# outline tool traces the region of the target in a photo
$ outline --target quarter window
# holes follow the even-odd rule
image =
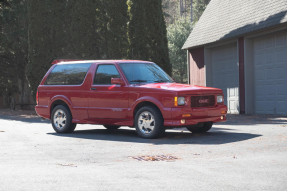
[[[89,69],[89,68],[91,65],[91,63],[86,63],[82,64],[64,64],[55,66],[55,67],[51,72],[47,78],[45,82],[45,85],[81,85],[83,82],[85,78],[86,74]]]
[[[120,78],[120,74],[119,74],[117,69],[116,69],[115,65],[99,65],[96,72],[94,80],[94,84],[111,84],[111,78]]]

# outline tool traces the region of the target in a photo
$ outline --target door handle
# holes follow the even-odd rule
[[[89,90],[97,90],[97,88],[93,88],[93,87]]]

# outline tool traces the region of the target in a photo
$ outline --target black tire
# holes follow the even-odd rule
[[[190,132],[195,133],[203,133],[208,131],[212,128],[213,122],[206,122],[204,123],[199,123],[195,125],[191,125],[186,127]]]
[[[135,116],[134,122],[135,128],[136,126],[136,131],[139,136],[143,138],[151,139],[160,137],[164,134],[165,130],[163,123],[164,121],[160,111],[159,110],[159,109],[153,106],[144,106],[138,110]],[[144,125],[140,125],[138,124],[143,123],[147,125],[149,127],[144,127]],[[146,120],[142,120],[145,116],[146,118]]]
[[[112,125],[103,125],[106,129],[111,130],[115,130],[121,127],[122,126]]]
[[[72,116],[70,110],[66,107],[62,105],[57,105],[53,110],[51,114],[51,120],[53,128],[57,133],[69,133],[73,132],[76,127],[77,124],[76,123],[72,123]],[[58,117],[58,121],[57,119]]]

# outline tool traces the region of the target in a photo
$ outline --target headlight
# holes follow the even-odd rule
[[[178,97],[178,103],[177,101],[178,105],[184,105],[185,103],[185,98],[183,97]]]
[[[221,95],[217,95],[217,103],[222,103],[223,101],[223,96]]]

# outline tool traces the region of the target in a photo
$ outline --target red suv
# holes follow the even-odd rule
[[[59,60],[53,62],[53,66],[49,70],[38,87],[36,111],[39,116],[50,119],[54,130],[59,133],[68,133],[73,131],[77,124],[99,124],[110,130],[117,129],[121,126],[135,127],[138,135],[144,138],[154,138],[162,136],[166,128],[185,127],[193,133],[205,132],[211,129],[213,123],[225,121],[226,117],[227,108],[224,104],[224,99],[222,89],[206,87],[186,85],[177,83],[158,66],[154,63],[145,61],[104,60],[76,61]]]

